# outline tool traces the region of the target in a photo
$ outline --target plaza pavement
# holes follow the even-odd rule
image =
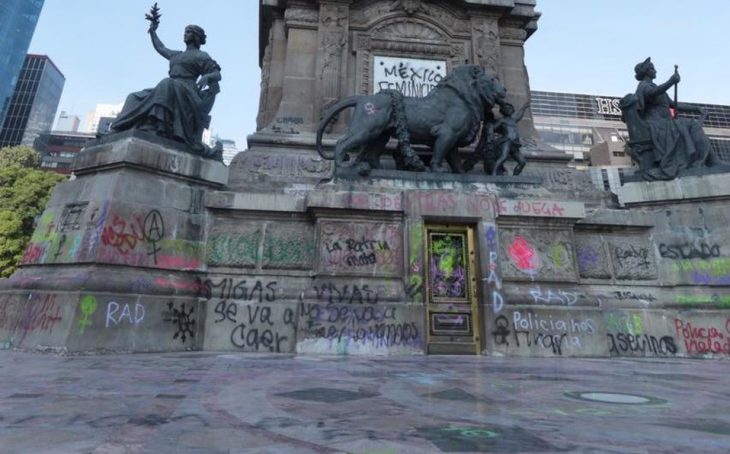
[[[65,356],[0,351],[0,453],[416,453],[471,452],[730,453],[730,362],[714,360],[590,359],[551,359],[436,356],[370,358],[232,354],[205,352],[93,356]]]

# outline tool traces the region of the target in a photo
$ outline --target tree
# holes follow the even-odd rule
[[[25,248],[33,233],[35,218],[42,212],[54,186],[65,178],[63,176],[30,168],[30,166],[38,165],[39,157],[35,151],[27,147],[11,147],[0,149],[0,277],[9,277],[15,270],[20,263]]]
[[[21,145],[19,146],[7,147],[0,149],[0,168],[4,168],[13,165],[17,165],[22,167],[35,168],[40,164],[41,157],[39,153],[30,147]]]

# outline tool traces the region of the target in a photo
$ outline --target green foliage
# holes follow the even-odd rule
[[[24,250],[34,230],[34,219],[41,214],[50,196],[53,187],[60,181],[64,180],[63,176],[18,165],[11,165],[7,167],[0,167],[0,277],[7,277],[12,274],[22,258]],[[7,148],[0,151],[2,155]]]
[[[0,149],[0,168],[8,167],[14,165],[30,168],[34,168],[39,166],[41,158],[40,154],[30,147],[19,145],[21,146],[7,147]]]

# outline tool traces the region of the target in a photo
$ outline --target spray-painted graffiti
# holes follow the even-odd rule
[[[223,278],[218,280],[208,279],[199,282],[197,286],[199,297],[209,299],[213,298],[238,300],[243,301],[273,302],[276,298],[277,287],[277,281],[271,281],[267,282],[260,280],[246,279],[236,280],[232,278]]]
[[[649,258],[649,252],[648,248],[634,245],[627,245],[625,246],[617,246],[614,250],[614,256],[622,268],[628,268],[635,267],[647,269],[652,265]]]
[[[264,268],[279,268],[283,269],[292,268],[305,269],[310,268],[313,261],[314,253],[314,244],[313,229],[307,225],[297,225],[293,226],[285,225],[280,226],[275,224],[267,226],[263,247],[261,260]]]
[[[345,306],[330,304],[325,306],[317,304],[300,304],[300,315],[305,325],[302,330],[302,338],[313,340],[322,339],[337,343],[338,347],[344,348],[355,346],[381,348],[404,346],[414,346],[420,340],[420,334],[416,323],[398,320],[396,307],[374,306]]]
[[[431,294],[432,298],[457,298],[462,299],[468,297],[468,290],[466,256],[466,236],[461,233],[448,233],[432,232],[429,236],[429,252],[430,260],[429,267]]]
[[[402,198],[400,194],[375,193],[376,194],[366,193],[350,193],[350,206],[353,208],[370,210],[397,211],[402,211]]]
[[[642,317],[637,313],[607,313],[605,319],[609,352],[613,356],[666,356],[675,355],[678,350],[674,338],[668,335],[664,336],[656,336],[645,332],[643,325]]]
[[[151,248],[147,255],[152,255],[154,264],[157,264],[157,254],[162,250],[158,247],[157,243],[162,240],[165,233],[164,222],[160,213],[158,210],[151,210],[145,217],[143,227],[143,231],[144,239],[150,243]]]
[[[194,338],[195,336],[196,321],[193,315],[195,308],[194,304],[190,303],[186,308],[186,303],[182,303],[178,306],[175,306],[174,302],[170,301],[167,305],[168,311],[163,311],[162,316],[163,321],[170,323],[174,326],[175,330],[173,337],[173,339],[180,339],[184,344],[188,338]]]
[[[144,321],[145,315],[145,308],[143,304],[137,303],[133,305],[126,303],[120,303],[113,301],[109,301],[107,304],[105,323],[106,328],[114,327],[120,325],[138,326]]]
[[[423,258],[423,235],[424,229],[422,224],[411,225],[409,237],[409,253],[408,284],[406,289],[406,293],[414,303],[419,303],[423,301],[423,276],[424,270],[422,256]]]
[[[491,218],[494,216],[495,208],[495,201],[492,196],[484,194],[471,194],[467,196],[457,196],[453,192],[445,191],[432,190],[430,191],[410,191],[407,195],[412,211],[422,214],[435,215],[441,216],[446,214],[472,216],[476,217]]]
[[[555,355],[562,355],[565,348],[579,349],[583,348],[582,341],[583,336],[593,336],[596,330],[594,321],[589,318],[582,319],[565,317],[541,316],[535,312],[515,311],[512,314],[511,326],[508,318],[502,314],[495,319],[495,328],[492,332],[495,346],[515,347],[518,351],[521,347],[543,349]]]
[[[722,308],[726,308],[730,307],[730,295],[723,295],[713,294],[711,295],[678,295],[676,301],[679,304],[693,306],[708,305]]]
[[[230,332],[230,344],[237,349],[244,351],[290,352],[294,350],[297,337],[303,342],[325,340],[337,351],[344,351],[349,348],[362,347],[384,348],[397,346],[412,345],[419,339],[419,332],[415,323],[397,320],[397,308],[371,305],[360,305],[301,303],[291,306],[263,303],[249,303],[221,300],[216,303],[213,312],[213,323]]]
[[[593,245],[587,245],[578,249],[577,254],[577,258],[580,271],[593,269],[599,265],[600,261],[600,257],[599,253]]]
[[[385,290],[381,287],[376,289],[372,289],[366,284],[362,285],[352,284],[336,285],[332,283],[322,283],[324,284],[314,285],[313,288],[316,294],[317,300],[332,303],[355,304],[376,304]]]
[[[641,280],[648,280],[657,278],[657,273],[653,249],[646,246],[650,241],[646,238],[642,238],[638,237],[630,241],[609,241],[609,248],[612,257],[614,276],[618,279]]]
[[[627,333],[608,333],[609,351],[612,356],[618,356],[630,354],[634,354],[660,356],[666,356],[675,355],[678,351],[673,337],[668,335],[659,337],[647,334],[636,335]]]
[[[723,257],[714,259],[702,260],[695,259],[691,260],[677,260],[672,263],[673,271],[683,273],[688,273],[692,283],[699,285],[730,285],[730,258]]]
[[[520,200],[499,199],[497,206],[499,215],[550,217],[566,217],[566,211],[570,211],[569,207],[570,203],[555,201],[542,201]]]
[[[24,254],[23,264],[57,263],[80,260],[87,260],[92,256],[99,242],[103,226],[107,219],[109,208],[109,202],[104,202],[102,206],[91,206],[88,202],[67,204],[60,213],[50,209],[45,211],[40,218],[35,231]]]
[[[567,269],[572,266],[572,258],[564,244],[550,244],[545,255],[546,263],[550,269],[555,271]]]
[[[721,256],[721,252],[720,245],[716,244],[710,244],[703,242],[696,244],[691,244],[686,242],[681,244],[671,244],[663,243],[659,244],[659,251],[661,256],[665,258],[677,260],[700,259],[704,259],[717,258]]]
[[[540,257],[538,252],[534,246],[529,241],[520,235],[514,237],[513,241],[508,246],[507,251],[511,261],[519,270],[531,275],[534,275],[540,266]]]
[[[24,256],[24,263],[29,264],[86,262],[90,261],[135,266],[152,266],[160,268],[189,269],[196,269],[200,267],[203,248],[202,241],[173,238],[166,233],[164,220],[160,211],[155,209],[143,212],[126,210],[118,207],[117,212],[111,213],[110,202],[105,202],[98,207],[87,202],[82,211],[75,211],[78,204],[66,207],[61,215],[49,210],[43,214]]]
[[[230,340],[232,345],[245,351],[259,351],[282,352],[282,344],[288,341],[290,335],[284,335],[279,331],[289,323],[275,323],[272,319],[272,308],[266,305],[250,304],[240,306],[242,313],[239,314],[237,303],[220,301],[214,311],[222,317],[214,321],[217,323],[227,321],[236,325],[231,331]]]
[[[211,235],[208,240],[207,247],[207,263],[210,265],[224,265],[248,267],[253,267],[258,261],[258,257],[259,245],[262,237],[262,233],[260,229],[256,228],[249,231],[232,233],[233,234],[225,233]]]
[[[502,310],[504,305],[504,299],[502,293],[502,281],[499,270],[499,248],[497,240],[497,233],[495,224],[488,223],[486,233],[486,240],[489,257],[488,267],[489,273],[486,280],[491,292],[493,312],[496,314]]]
[[[656,297],[650,293],[638,293],[631,291],[614,291],[613,293],[617,300],[626,301],[626,300],[635,301],[647,302],[652,301],[656,301]]]
[[[641,316],[636,313],[608,313],[605,317],[606,326],[608,331],[613,332],[625,332],[637,336],[643,334],[643,324]]]
[[[373,87],[375,92],[387,89],[397,90],[406,96],[419,97],[426,96],[446,74],[446,63],[443,61],[381,56],[375,56],[373,74],[374,80]]]
[[[678,318],[674,318],[674,325],[677,338],[683,341],[686,350],[688,354],[730,354],[730,318],[723,320],[720,327],[713,324],[702,324],[698,322],[692,322]]]
[[[580,292],[561,289],[554,290],[552,289],[543,289],[539,286],[529,289],[529,293],[535,304],[540,304],[549,305],[554,304],[572,306],[577,304],[578,300],[583,294]]]
[[[92,322],[90,318],[93,315],[97,308],[97,302],[95,297],[91,295],[87,295],[81,300],[80,307],[82,314],[77,323],[79,331],[79,334],[84,334],[85,329],[91,326]]]
[[[145,240],[144,233],[144,222],[142,216],[134,216],[129,221],[119,216],[114,215],[110,223],[103,229],[101,237],[102,244],[110,247],[116,249],[120,254],[125,255],[136,249],[137,245]]]
[[[33,332],[41,332],[45,334],[52,334],[54,329],[63,319],[61,305],[56,302],[56,295],[44,294],[46,295],[30,295],[27,300],[12,299],[8,299],[0,301],[0,330],[12,332],[22,332],[22,336],[19,340],[21,343],[26,334]]]
[[[377,263],[376,251],[389,251],[390,247],[387,241],[381,241],[369,240],[364,238],[358,240],[354,239],[346,239],[343,246],[339,241],[329,242],[324,243],[328,254],[331,254],[338,251],[342,252],[343,250],[347,251],[347,255],[344,259],[345,264],[350,267],[373,265]]]
[[[383,223],[357,223],[328,221],[321,224],[320,266],[325,271],[345,271],[370,274],[374,272],[379,272],[391,274],[397,272],[401,269],[403,261],[402,244],[402,230],[400,225]]]

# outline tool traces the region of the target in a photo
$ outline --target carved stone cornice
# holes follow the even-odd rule
[[[528,34],[521,23],[509,21],[505,21],[500,24],[499,31],[499,37],[502,42],[508,44],[523,44],[527,38]]]
[[[295,6],[291,6],[287,8],[284,15],[286,26],[289,28],[300,28],[317,29],[319,21],[319,13],[317,9],[313,8],[308,8],[303,5],[299,5]]]
[[[454,10],[448,6],[448,2],[421,1],[416,3],[404,3],[397,0],[381,0],[358,2],[352,5],[350,28],[354,30],[368,30],[381,22],[386,22],[396,18],[416,18],[438,24],[446,30],[449,35],[465,37],[470,33],[469,17],[465,15],[459,15],[457,10]]]

